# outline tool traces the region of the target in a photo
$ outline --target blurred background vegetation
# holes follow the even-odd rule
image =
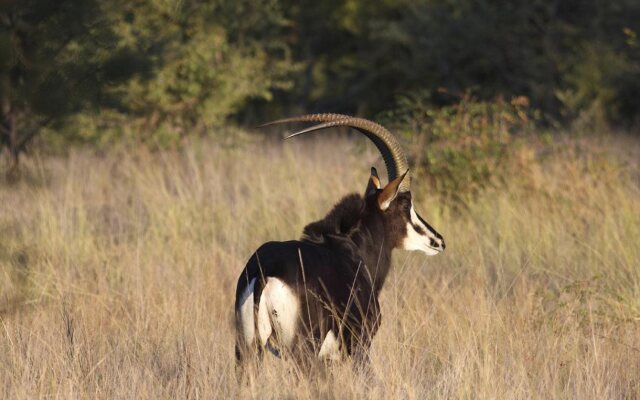
[[[640,90],[640,3],[636,0],[522,0],[504,1],[389,0],[373,2],[358,0],[295,1],[285,0],[127,0],[100,1],[96,0],[4,0],[0,2],[0,142],[8,168],[16,167],[19,157],[36,140],[46,150],[66,148],[70,143],[83,143],[98,147],[120,142],[165,147],[179,146],[187,137],[228,135],[231,130],[222,128],[252,126],[271,119],[304,112],[344,112],[374,118],[406,133],[405,139],[446,151],[414,152],[421,165],[452,179],[448,191],[487,178],[495,170],[515,134],[535,128],[537,133],[561,129],[583,132],[637,128]]]
[[[449,398],[640,399],[640,39],[640,0],[326,0],[322,1],[260,0],[0,0],[0,399],[77,398]],[[306,112],[344,112],[372,119],[397,132],[410,159],[418,210],[447,238],[447,253],[431,258],[397,251],[394,272],[381,296],[386,316],[372,349],[374,384],[347,364],[307,380],[283,363],[272,363],[248,386],[237,385],[233,359],[234,326],[231,303],[239,270],[260,242],[296,238],[305,224],[321,217],[341,195],[364,188],[371,164],[383,168],[377,150],[359,135],[318,136],[283,144],[279,139],[289,126],[270,132],[253,128],[269,120]]]

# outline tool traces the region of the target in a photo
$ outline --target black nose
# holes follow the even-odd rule
[[[439,240],[434,239],[430,239],[430,246],[437,249],[438,248],[442,248],[440,249],[444,250],[446,246],[442,238],[439,238]]]

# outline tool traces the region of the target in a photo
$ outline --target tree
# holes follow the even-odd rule
[[[280,100],[316,111],[336,110],[371,114],[391,108],[399,94],[430,93],[433,106],[439,107],[459,100],[461,95],[469,91],[482,100],[524,95],[531,99],[534,108],[542,110],[549,119],[570,120],[595,101],[606,105],[608,117],[613,121],[636,118],[638,110],[637,94],[640,90],[639,45],[640,2],[636,0],[517,0],[509,1],[475,0],[442,1],[434,0],[388,0],[377,2],[354,0],[302,1],[282,0],[292,22],[292,49],[296,59],[306,65],[305,74],[297,77],[298,85],[294,92],[281,96]]]
[[[113,104],[119,100],[107,90],[127,79],[144,65],[144,61],[125,46],[117,46],[118,41],[111,22],[112,15],[100,0],[68,0],[60,1],[38,0],[9,0],[0,4],[0,150],[5,149],[11,157],[11,171],[17,167],[20,155],[31,140],[41,132],[44,127],[60,124],[67,117],[79,112],[95,109],[103,104]]]
[[[174,141],[186,135],[204,131],[224,124],[229,116],[242,110],[250,99],[271,99],[273,90],[290,88],[290,76],[296,70],[283,37],[287,22],[277,1],[238,0],[233,2],[224,0],[183,2],[173,1],[136,0],[127,3],[123,9],[122,17],[118,24],[118,30],[124,33],[122,39],[147,57],[155,73],[147,80],[135,78],[119,88],[129,121],[133,120],[138,134],[151,136],[156,140]]]

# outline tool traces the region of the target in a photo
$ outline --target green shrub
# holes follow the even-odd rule
[[[507,172],[508,166],[513,164],[508,160],[514,160],[518,144],[516,134],[523,134],[531,128],[531,120],[534,115],[529,109],[529,100],[525,97],[517,97],[509,101],[498,99],[492,102],[478,101],[465,94],[457,104],[443,107],[438,109],[430,106],[425,96],[405,97],[399,100],[398,106],[392,113],[394,120],[401,122],[398,130],[410,141],[409,152],[415,170],[413,174],[421,179],[428,179],[432,188],[452,200],[465,203],[484,188],[498,184]]]
[[[586,43],[578,49],[563,76],[563,81],[559,88],[555,90],[555,95],[561,105],[560,109],[562,117],[567,121],[571,121],[571,127],[573,131],[580,134],[591,133],[601,134],[609,130],[613,122],[633,124],[638,108],[636,99],[640,86],[640,71],[632,58],[631,51],[627,53],[617,50],[609,44],[597,43]],[[629,29],[625,31],[631,38],[634,32]],[[635,46],[632,41],[628,46],[632,50]]]

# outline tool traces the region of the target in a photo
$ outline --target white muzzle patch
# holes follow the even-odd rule
[[[406,230],[407,234],[402,243],[402,247],[404,250],[415,251],[421,251],[430,256],[440,253],[444,248],[442,245],[442,239],[437,236],[440,236],[429,227],[425,225],[415,211],[412,204],[410,211],[410,222],[407,223]]]

